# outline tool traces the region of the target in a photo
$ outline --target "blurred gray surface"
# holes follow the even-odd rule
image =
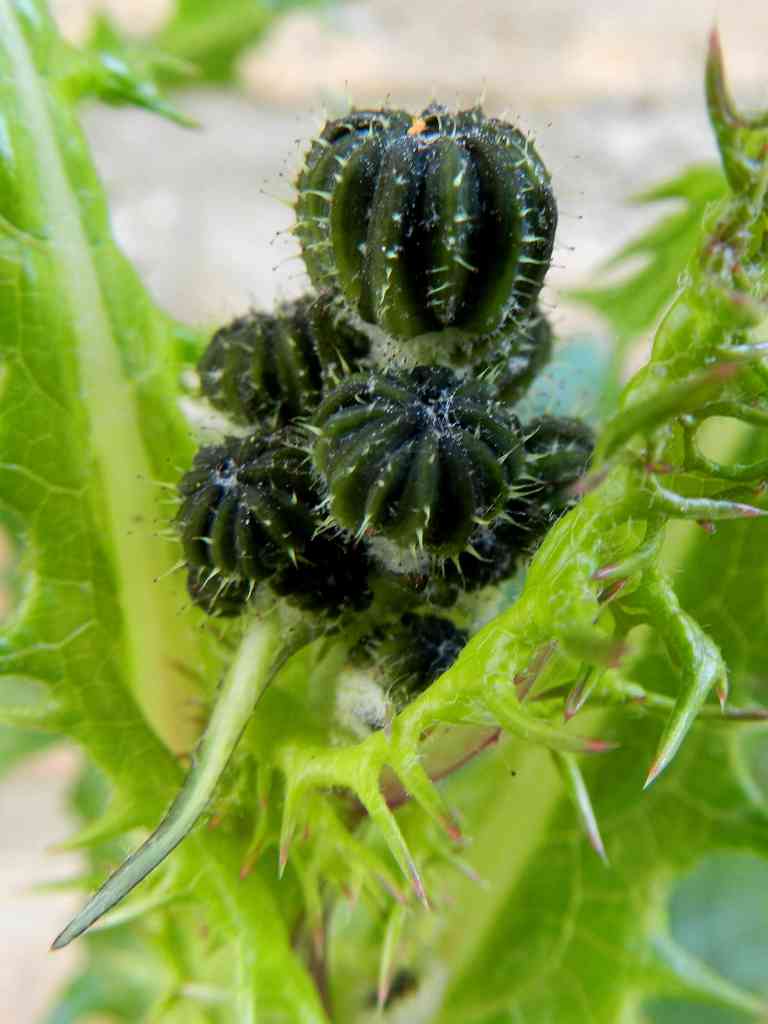
[[[560,301],[557,289],[579,281],[654,215],[625,206],[627,196],[690,163],[714,157],[702,100],[702,72],[707,33],[718,12],[729,69],[740,99],[749,104],[768,103],[768,7],[763,0],[745,0],[720,11],[702,0],[569,2],[550,0],[421,0],[381,0],[344,6],[327,15],[296,14],[275,28],[263,48],[243,59],[244,92],[188,91],[178,104],[203,124],[201,130],[189,133],[141,112],[89,109],[85,118],[98,163],[112,197],[115,232],[160,302],[181,318],[214,326],[235,314],[298,293],[304,280],[290,235],[292,179],[300,163],[301,146],[322,123],[324,112],[339,113],[349,100],[360,105],[389,101],[415,108],[435,97],[448,104],[473,104],[483,93],[488,111],[508,115],[534,131],[541,154],[552,170],[562,215],[556,261],[547,295],[562,333],[585,323],[585,314]],[[4,956],[0,960],[0,1020],[15,1024],[33,1024],[78,955],[77,948],[50,957],[46,947],[78,899],[64,893],[29,896],[31,885],[76,871],[76,857],[45,854],[72,829],[63,810],[63,792],[76,763],[70,754],[52,753],[31,760],[0,784],[0,811],[4,837],[0,854],[0,916]],[[111,0],[110,5],[128,26],[149,23],[166,0]],[[59,0],[57,6],[72,35],[82,31],[83,10],[96,0]]]
[[[69,837],[73,829],[64,810],[66,789],[76,769],[77,759],[74,752],[61,749],[31,759],[4,779],[0,787],[0,821],[2,825],[0,853],[0,1020],[9,1024],[34,1024],[41,1019],[54,991],[67,980],[79,959],[76,948],[54,955],[47,952],[58,924],[76,909],[79,895],[70,891],[36,890],[38,886],[72,877],[78,872],[78,858],[71,854],[52,855],[51,847]]]
[[[292,181],[301,163],[303,144],[318,129],[319,115],[265,108],[242,96],[190,91],[181,100],[184,109],[204,125],[198,132],[186,131],[137,111],[90,110],[86,119],[100,169],[112,195],[115,232],[161,303],[182,318],[214,325],[252,305],[261,306],[298,292],[307,282],[289,229],[292,222]],[[577,281],[650,217],[648,211],[625,206],[630,193],[690,163],[715,156],[699,100],[656,108],[624,101],[596,99],[585,105],[529,113],[524,122],[535,133],[541,153],[552,172],[561,213],[555,264],[548,280],[551,292]]]

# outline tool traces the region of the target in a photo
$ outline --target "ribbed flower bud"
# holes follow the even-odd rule
[[[307,269],[315,287],[339,290],[352,310],[393,337],[407,339],[450,327],[471,337],[495,331],[510,317],[523,320],[534,306],[550,263],[557,217],[549,176],[530,139],[510,124],[486,116],[477,108],[452,114],[435,105],[413,118],[401,110],[357,111],[327,124],[310,151],[297,183],[297,229]]]
[[[408,372],[358,374],[347,379],[324,400],[314,419],[313,461],[326,486],[331,516],[340,526],[359,535],[380,535],[402,547],[416,547],[437,555],[455,555],[462,550],[478,522],[496,516],[503,506],[522,462],[522,434],[516,417],[494,400],[479,382],[460,380],[449,368],[419,367]]]

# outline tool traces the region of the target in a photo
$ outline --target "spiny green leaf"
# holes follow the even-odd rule
[[[639,796],[644,764],[655,742],[654,732],[639,719],[613,723],[623,744],[608,764],[586,764],[585,773],[612,867],[608,870],[584,845],[569,808],[563,804],[558,778],[541,763],[512,752],[508,757],[518,773],[486,804],[484,826],[476,837],[473,864],[490,887],[481,891],[466,881],[456,897],[464,909],[446,929],[442,942],[452,958],[453,977],[436,1020],[444,1024],[509,1020],[570,1022],[635,1020],[621,1015],[638,998],[655,994],[686,995],[727,1005],[750,1003],[749,992],[705,991],[696,979],[679,977],[655,954],[648,937],[665,932],[668,892],[665,881],[678,872],[689,869],[708,849],[734,845],[767,855],[763,821],[748,805],[721,766],[728,747],[711,732],[686,748],[679,786],[661,786],[651,795]]]
[[[637,204],[650,204],[666,200],[675,200],[682,208],[670,214],[624,247],[603,266],[603,272],[627,271],[619,283],[569,291],[569,297],[586,303],[606,317],[615,335],[620,356],[629,342],[654,326],[674,295],[700,233],[703,214],[707,206],[725,195],[726,183],[722,171],[715,165],[698,165],[690,168],[677,177],[640,194],[632,200]],[[635,265],[639,258],[642,263],[638,270]]]
[[[197,124],[175,108],[162,94],[157,81],[169,75],[179,77],[193,75],[194,69],[180,60],[152,47],[149,43],[133,42],[120,33],[107,15],[98,15],[94,22],[87,49],[72,52],[72,62],[75,68],[67,79],[73,95],[93,95],[108,103],[118,105],[127,104],[141,107],[186,127],[193,127]]]
[[[718,644],[728,667],[735,701],[740,704],[750,700],[768,703],[768,648],[759,641],[768,613],[768,525],[764,522],[720,522],[713,534],[698,529],[686,538],[685,572],[679,574],[678,593],[682,606],[700,621]],[[727,432],[723,432],[727,449],[720,452],[720,457],[730,463],[752,462],[768,456],[768,439],[763,431],[752,428],[728,438]],[[715,576],[719,579],[717,588],[710,586]]]

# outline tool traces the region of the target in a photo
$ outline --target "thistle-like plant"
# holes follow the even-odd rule
[[[190,337],[156,309],[111,239],[106,205],[77,122],[76,100],[89,92],[116,97],[105,61],[65,48],[41,3],[0,1],[0,66],[5,143],[0,154],[0,283],[3,292],[0,469],[4,522],[23,555],[24,581],[0,646],[3,721],[74,737],[109,785],[109,802],[95,813],[92,775],[79,793],[88,821],[74,843],[91,851],[86,890],[137,845],[55,942],[65,944],[143,883],[87,936],[91,964],[65,997],[62,1019],[77,1020],[75,1005],[131,1021],[362,1020],[376,1002],[411,1021],[636,1021],[667,1012],[652,1000],[698,1001],[756,1018],[766,1013],[758,984],[697,953],[668,911],[680,878],[723,849],[767,857],[763,712],[752,703],[764,659],[759,633],[765,590],[762,484],[767,472],[768,379],[758,325],[767,317],[768,118],[739,115],[726,92],[716,39],[707,62],[707,97],[728,187],[702,217],[678,292],[669,296],[648,364],[631,380],[600,430],[590,472],[577,484],[590,442],[579,421],[511,408],[503,380],[513,356],[537,371],[535,294],[523,301],[500,270],[479,322],[428,324],[427,338],[366,321],[343,280],[333,285],[345,346],[309,330],[295,349],[283,324],[245,390],[208,376],[210,397],[234,393],[247,434],[204,451],[180,483],[195,458],[178,402]],[[427,112],[403,123],[392,161],[415,151],[422,187],[437,188],[467,164],[456,123]],[[707,420],[736,420],[741,428],[728,459],[705,448]],[[440,499],[444,449],[463,473],[456,502]],[[672,520],[702,523],[688,553],[668,539]],[[470,305],[469,279],[456,272],[449,290],[454,315]],[[355,480],[338,500],[337,470],[354,448]],[[371,295],[382,292],[388,269],[377,259],[364,271]],[[419,246],[450,249],[439,222],[436,237],[418,220]],[[399,443],[391,474],[365,447]],[[485,211],[488,183],[478,171],[472,210]],[[509,579],[540,541],[513,600]],[[123,97],[147,99],[147,90],[126,72]],[[377,477],[391,487],[384,505],[370,496]],[[243,403],[258,393],[274,400],[268,412]],[[398,263],[394,275],[400,292],[411,282]],[[390,194],[371,210],[397,213]]]

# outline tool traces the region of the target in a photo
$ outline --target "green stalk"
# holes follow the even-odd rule
[[[192,767],[182,788],[158,828],[117,870],[94,895],[53,942],[52,949],[60,949],[76,938],[123,898],[166,858],[191,830],[208,804],[259,699],[289,656],[306,641],[306,632],[302,630],[285,644],[279,616],[273,611],[254,621],[248,628],[236,657],[224,680],[212,714],[194,757]]]

